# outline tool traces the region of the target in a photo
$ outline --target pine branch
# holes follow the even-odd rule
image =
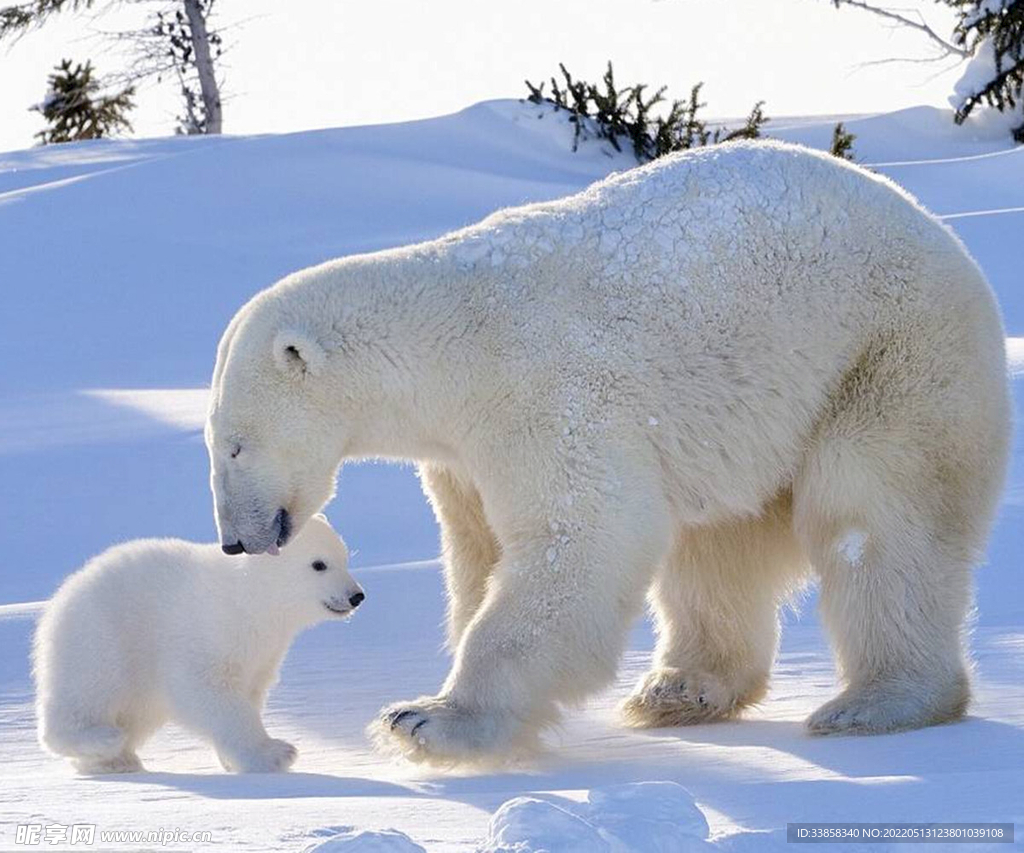
[[[963,123],[978,104],[985,103],[1001,112],[1010,111],[1020,112],[1020,106],[1024,99],[1024,0],[1006,0],[997,6],[984,3],[980,0],[958,0],[960,19],[955,32],[956,41],[965,44],[969,42],[978,50],[974,63],[991,63],[987,69],[988,76],[980,86],[977,80],[971,80],[970,91],[960,92],[962,97],[954,117],[957,124]],[[1024,121],[1011,131],[1015,141],[1024,143]]]
[[[95,0],[33,0],[33,2],[24,2],[0,8],[0,40],[9,37],[18,38],[32,27],[41,25],[52,15],[60,12],[67,8],[74,10],[81,8],[90,8]]]
[[[882,17],[903,26],[922,32],[934,43],[942,49],[942,53],[930,61],[937,61],[952,55],[958,56],[962,59],[969,59],[972,54],[972,50],[964,46],[959,46],[937,34],[923,19],[915,20],[896,11],[875,5],[864,0],[830,0],[835,7],[847,6],[860,9]]]

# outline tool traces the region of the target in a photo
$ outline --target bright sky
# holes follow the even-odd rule
[[[484,99],[523,96],[523,79],[548,79],[561,60],[575,75],[596,80],[611,58],[621,83],[669,84],[669,96],[685,97],[691,84],[703,79],[711,116],[744,115],[755,100],[764,99],[768,116],[885,111],[917,104],[944,105],[958,73],[947,64],[865,64],[891,57],[918,58],[933,54],[923,34],[888,26],[882,19],[857,10],[836,10],[825,0],[441,0],[218,0],[219,21],[236,26],[225,37],[232,50],[224,58],[225,132],[235,133],[281,132],[311,128],[396,121],[452,112]],[[0,151],[28,147],[42,124],[41,117],[26,108],[42,99],[49,69],[63,57],[92,58],[100,73],[117,70],[125,60],[116,47],[88,35],[98,29],[117,30],[136,21],[154,4],[125,2],[124,9],[94,21],[70,13],[0,51]],[[179,104],[172,85],[140,90],[132,118],[138,137],[171,134]],[[940,34],[951,31],[952,13],[932,0],[900,0],[902,9],[920,10]]]

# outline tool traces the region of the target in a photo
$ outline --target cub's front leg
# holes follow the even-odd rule
[[[223,685],[196,681],[177,684],[172,694],[173,717],[184,726],[212,743],[224,768],[229,771],[242,773],[255,772],[276,772],[288,770],[297,758],[297,750],[290,743],[270,737],[263,726],[259,709],[252,698]]]

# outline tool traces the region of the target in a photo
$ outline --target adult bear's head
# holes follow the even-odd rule
[[[220,341],[212,385],[211,402],[205,435],[211,463],[211,484],[220,539],[225,553],[276,553],[303,524],[331,498],[345,440],[344,424],[337,421],[337,389],[329,370],[331,325],[317,312],[296,312],[297,282],[287,280],[254,298],[237,313]]]
[[[206,436],[211,462],[211,481],[221,542],[227,553],[273,553],[332,497],[338,468],[343,458],[426,459],[446,451],[464,387],[450,352],[443,349],[442,341],[461,340],[466,324],[458,322],[463,289],[452,285],[453,268],[439,261],[437,251],[427,244],[334,260],[293,274],[253,298],[232,320],[219,343]],[[472,369],[472,357],[459,356],[462,371]]]

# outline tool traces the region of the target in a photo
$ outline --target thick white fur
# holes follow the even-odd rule
[[[455,663],[439,694],[385,708],[377,727],[380,737],[419,761],[453,762],[511,750],[555,717],[557,705],[579,699],[612,679],[628,625],[650,593],[661,631],[654,668],[624,708],[635,725],[662,725],[725,717],[764,695],[777,639],[777,605],[813,566],[822,581],[822,615],[832,639],[846,689],[808,720],[815,732],[877,732],[926,725],[958,717],[969,699],[962,631],[971,599],[971,568],[982,554],[1005,471],[1010,424],[1003,330],[990,288],[957,239],[896,185],[854,166],[792,145],[739,143],[688,152],[607,179],[571,198],[499,212],[477,225],[422,245],[339,260],[296,273],[253,299],[234,319],[220,342],[207,435],[221,540],[258,552],[273,544],[275,512],[285,507],[299,526],[332,495],[336,466],[345,458],[374,456],[415,460],[441,525],[450,601],[449,635]],[[299,342],[282,359],[280,340]]]
[[[287,770],[297,755],[294,746],[268,736],[261,721],[262,706],[291,642],[302,629],[350,610],[349,598],[361,590],[347,571],[347,549],[322,516],[313,518],[280,556],[227,557],[217,545],[199,545],[179,540],[138,540],[109,549],[67,579],[45,609],[35,636],[34,657],[40,742],[50,751],[70,758],[82,773],[129,772],[143,769],[135,751],[165,722],[173,720],[212,742],[225,769],[242,772]],[[313,560],[325,562],[327,570],[313,570]]]

